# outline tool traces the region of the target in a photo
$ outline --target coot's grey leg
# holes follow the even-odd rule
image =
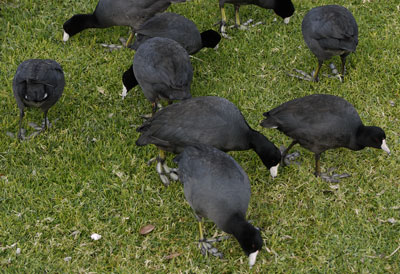
[[[288,76],[293,77],[304,80],[318,82],[319,80],[318,76],[323,62],[322,60],[318,60],[317,69],[310,74],[309,74],[301,70],[296,69],[292,69],[299,75],[288,73],[287,74]]]
[[[289,154],[288,156],[288,153],[292,147],[298,143],[298,142],[299,141],[293,140],[289,147],[282,152],[281,161],[283,166],[287,165],[291,165],[290,164],[293,160],[299,156],[299,153],[296,153],[296,155],[293,155]],[[296,157],[293,157],[294,156]]]
[[[159,152],[159,156],[150,160],[148,163],[150,165],[153,161],[157,161],[156,168],[157,172],[159,175],[162,182],[167,187],[170,183],[169,177],[172,181],[177,181],[178,179],[178,169],[176,168],[169,168],[165,161],[166,157],[164,151],[160,149]],[[169,178],[167,177],[168,174]]]
[[[152,105],[152,113],[148,114],[140,115],[140,117],[146,120],[151,118],[156,112],[159,108],[160,111],[162,109],[162,105],[161,104],[157,102],[153,102]]]
[[[132,31],[125,45],[126,47],[130,47],[129,46],[131,43],[135,34],[133,30]]]
[[[340,174],[333,172],[336,168],[329,168],[327,172],[326,173],[322,173],[320,174],[321,178],[322,179],[330,183],[337,183],[341,180],[339,179],[350,177],[351,175],[347,173]]]
[[[201,252],[204,256],[208,253],[216,257],[223,258],[223,253],[219,252],[218,249],[212,246],[212,243],[216,242],[221,241],[227,238],[228,237],[220,237],[216,239],[208,239],[204,238],[204,236],[202,226],[202,219],[198,220],[199,230],[200,237],[199,242],[199,247],[201,251]]]
[[[27,139],[33,138],[34,137],[40,134],[48,129],[52,127],[52,122],[51,124],[47,116],[47,111],[48,110],[44,111],[44,118],[40,126],[33,122],[30,122],[28,125],[34,129],[35,131],[28,136]],[[55,123],[58,119],[55,119],[53,122],[54,125]]]
[[[320,162],[319,164],[320,155],[319,153],[315,153],[315,173],[314,173],[316,177],[319,177],[321,175],[320,168]]]
[[[47,112],[49,111],[46,111],[48,110],[44,111],[44,120],[42,124],[42,129],[43,131],[50,127],[50,125],[49,121],[47,117]]]
[[[346,70],[345,66],[346,58],[348,54],[345,54],[340,56],[341,58],[341,74],[343,78],[344,78],[344,77]]]
[[[101,46],[102,46],[109,49],[110,52],[114,50],[118,50],[123,48],[123,46],[114,44],[110,44],[102,43]]]
[[[221,16],[220,26],[220,30],[222,37],[227,38],[225,39],[230,39],[232,38],[228,36],[226,32],[226,16],[224,6],[222,6],[224,5],[220,6]]]
[[[338,79],[341,82],[343,82],[343,75],[345,74],[339,74],[339,73],[336,67],[333,63],[330,63],[329,66],[332,72],[332,74],[324,74],[325,77]]]
[[[240,23],[239,10],[240,6],[238,5],[234,5],[235,11],[235,23],[234,27],[238,28],[240,27]]]
[[[19,128],[18,133],[18,138],[19,140],[23,140],[22,129],[22,122],[24,115],[24,111],[22,110],[20,110]]]
[[[250,26],[251,28],[263,23],[261,21],[254,24],[250,24],[253,23],[253,19],[249,19],[249,20],[242,24],[241,25],[240,20],[239,11],[240,5],[235,5],[235,25],[231,26],[230,27],[230,28],[234,27],[243,30],[248,30]]]

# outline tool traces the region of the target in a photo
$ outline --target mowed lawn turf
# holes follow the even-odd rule
[[[198,247],[198,227],[190,207],[184,198],[182,184],[176,181],[167,188],[162,185],[154,165],[148,166],[146,162],[157,154],[155,146],[137,147],[135,142],[139,135],[135,130],[143,121],[140,115],[150,113],[151,107],[138,86],[122,101],[122,74],[132,62],[134,51],[125,49],[111,51],[101,43],[122,45],[118,38],[129,36],[129,27],[85,30],[64,43],[62,24],[74,14],[93,12],[97,1],[58,1],[2,0],[0,14],[0,259],[1,273],[69,273],[74,272],[91,273],[245,273],[249,271],[247,258],[234,238],[218,243],[217,248],[225,254],[224,259],[202,256]],[[228,28],[229,39],[223,39],[217,50],[204,49],[191,58],[194,74],[191,90],[192,96],[219,95],[235,103],[253,128],[260,131],[278,146],[289,145],[290,139],[278,131],[260,127],[262,114],[286,101],[315,93],[326,93],[343,97],[355,106],[364,124],[380,126],[385,130],[392,154],[388,156],[384,151],[370,148],[356,152],[345,149],[328,150],[321,158],[322,172],[334,166],[340,174],[346,172],[353,175],[337,183],[328,183],[313,176],[314,158],[312,153],[298,146],[292,150],[300,153],[299,164],[279,169],[278,177],[273,179],[254,151],[229,152],[248,174],[252,190],[247,219],[261,229],[264,245],[251,272],[257,273],[400,273],[400,216],[400,49],[400,5],[397,0],[377,1],[359,0],[334,2],[347,8],[353,13],[359,27],[359,42],[356,53],[347,57],[347,73],[344,83],[322,76],[330,71],[325,61],[318,84],[289,77],[285,74],[295,68],[309,72],[316,67],[316,60],[304,43],[301,32],[301,20],[312,7],[333,3],[326,0],[293,0],[296,10],[288,26],[272,11],[253,6],[243,6],[240,10],[241,22],[251,19],[265,22],[246,31]],[[62,65],[66,82],[64,94],[48,113],[49,122],[57,121],[48,131],[32,139],[20,142],[9,133],[17,134],[19,113],[12,91],[12,80],[18,65],[29,58],[54,59]],[[193,0],[187,3],[173,5],[167,10],[184,15],[196,23],[200,31],[219,28],[212,25],[221,19],[217,0]],[[27,109],[23,126],[31,133],[28,122],[41,123],[43,113],[38,109]],[[224,234],[209,221],[204,225],[208,236]],[[225,6],[230,25],[234,23],[234,10],[231,4]],[[150,234],[140,235],[140,229],[148,223],[156,227]],[[95,232],[103,237],[96,241],[89,237]],[[340,58],[334,57],[333,61],[339,68]],[[168,163],[174,165],[170,155]]]

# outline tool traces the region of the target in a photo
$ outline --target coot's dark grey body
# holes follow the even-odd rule
[[[149,19],[136,30],[137,36],[135,41],[132,46],[133,49],[137,50],[142,43],[148,39],[154,37],[165,37],[174,40],[187,50],[188,54],[193,54],[205,47],[213,48],[217,45],[221,38],[217,32],[210,30],[200,33],[194,22],[181,15],[174,13],[166,13],[168,12],[158,14]]]
[[[134,56],[133,65],[123,75],[124,90],[129,90],[137,83],[140,85],[146,98],[155,105],[160,99],[173,100],[179,100],[186,99],[191,97],[190,91],[190,87],[193,76],[193,71],[189,56],[185,49],[178,43],[173,40],[166,38],[157,37],[146,40],[139,48]]]
[[[179,2],[184,2],[187,0],[99,0],[94,12],[91,14],[79,14],[75,15],[65,22],[63,26],[64,30],[64,41],[67,41],[69,37],[74,35],[88,28],[106,28],[114,26],[131,26],[134,32],[142,24],[157,13],[165,11],[172,3]]]
[[[270,170],[272,175],[276,176],[276,168],[280,161],[281,157],[279,149],[262,134],[250,128],[240,111],[235,105],[226,99],[212,96],[192,98],[170,105],[157,112],[154,116],[143,124],[138,130],[142,133],[136,143],[138,145],[154,144],[164,150],[176,153],[180,153],[186,146],[198,143],[210,145],[215,147],[223,151],[231,151],[252,149],[256,151],[266,167]]]
[[[273,9],[276,14],[281,17],[285,19],[290,17],[294,13],[295,9],[291,0],[219,0],[219,5],[221,12],[222,17],[221,24],[221,32],[225,32],[224,27],[226,23],[226,18],[224,6],[225,3],[233,4],[235,7],[235,18],[236,26],[240,25],[239,13],[239,9],[241,5],[247,5],[252,4],[267,9]]]
[[[322,6],[311,9],[305,16],[302,22],[302,29],[303,37],[307,45],[315,56],[317,57],[319,63],[314,75],[314,80],[318,80],[318,75],[322,62],[334,56],[339,55],[342,61],[342,75],[344,74],[345,62],[346,57],[352,52],[355,52],[358,42],[358,27],[355,19],[351,12],[342,6],[334,5],[328,5],[326,6]]]
[[[251,194],[250,183],[247,175],[241,167],[231,156],[213,147],[204,145],[188,146],[184,150],[176,159],[179,163],[179,177],[184,186],[184,192],[186,199],[198,217],[200,222],[201,217],[210,219],[222,230],[229,234],[233,234],[238,240],[244,251],[248,257],[251,253],[258,252],[262,246],[262,241],[260,231],[247,222],[245,218]]]
[[[384,131],[378,127],[370,127],[364,126],[355,108],[348,102],[342,98],[337,96],[322,94],[316,94],[289,101],[265,113],[266,119],[262,121],[261,125],[268,128],[276,128],[294,140],[294,144],[297,143],[315,153],[316,159],[316,175],[320,175],[318,160],[321,153],[328,149],[343,147],[353,150],[360,150],[366,147],[382,148],[389,153],[385,140],[386,137]]]
[[[223,8],[225,3],[233,4],[235,6],[239,7],[242,5],[249,5],[251,4],[256,5],[262,8],[269,9],[273,9],[275,13],[279,16],[283,18],[289,17],[293,14],[295,9],[291,0],[219,0],[219,4],[220,8]]]
[[[44,113],[45,123],[43,128],[47,128],[47,112],[58,100],[61,97],[65,84],[64,74],[61,66],[56,61],[48,59],[30,59],[21,63],[18,67],[13,80],[13,91],[20,113],[20,120],[18,137],[21,138],[21,129],[24,112],[25,107],[36,107],[41,109]]]

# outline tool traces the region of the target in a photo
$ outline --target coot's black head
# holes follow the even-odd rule
[[[361,128],[357,134],[357,142],[364,147],[371,147],[379,149],[382,149],[390,155],[390,151],[386,143],[386,136],[384,130],[379,127],[371,126],[367,126],[362,128]]]
[[[128,91],[138,84],[138,83],[134,74],[133,69],[133,65],[131,65],[128,70],[124,72],[122,77],[123,87],[125,92]]]
[[[239,235],[235,235],[241,247],[245,253],[249,258],[249,264],[251,268],[255,263],[258,252],[262,248],[263,242],[260,231],[256,228],[250,224],[246,222],[246,223],[241,232]]]
[[[85,29],[99,26],[99,24],[95,15],[91,14],[77,14],[73,16],[63,24],[64,34],[63,41],[66,42],[69,38]]]
[[[73,16],[63,24],[63,28],[65,32],[66,33],[67,33],[69,37],[67,38],[71,37],[81,31],[83,29],[79,26],[82,24],[82,20],[84,20],[85,16],[83,15],[75,15]]]
[[[284,19],[288,17],[292,16],[295,10],[293,3],[292,4],[291,0],[277,0],[274,8],[274,11],[276,14]]]
[[[213,48],[219,43],[221,39],[221,35],[217,32],[213,30],[208,30],[201,33],[202,44],[204,46],[202,47]]]

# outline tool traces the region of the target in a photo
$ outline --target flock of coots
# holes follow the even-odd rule
[[[193,22],[180,15],[172,13],[162,13],[172,3],[186,0],[100,0],[93,14],[76,14],[64,23],[64,41],[87,28],[104,28],[114,26],[130,26],[137,37],[132,46],[129,38],[126,45],[136,50],[132,66],[122,75],[123,97],[135,85],[140,85],[144,95],[152,104],[152,113],[137,131],[141,134],[135,144],[139,146],[153,144],[160,148],[160,155],[156,157],[158,174],[165,185],[179,178],[183,184],[185,197],[200,221],[203,217],[211,219],[220,229],[235,236],[243,250],[249,258],[250,267],[255,263],[257,254],[262,246],[262,238],[259,230],[248,222],[245,217],[250,198],[250,183],[247,175],[240,165],[225,152],[229,151],[254,150],[273,177],[277,176],[278,167],[294,144],[299,144],[315,154],[315,176],[321,176],[319,160],[321,153],[329,149],[343,147],[353,150],[360,150],[366,147],[378,148],[390,153],[384,132],[380,127],[364,126],[355,108],[343,98],[324,94],[315,94],[285,102],[264,114],[265,118],[260,125],[267,128],[275,128],[293,139],[292,143],[283,153],[261,133],[251,128],[238,108],[227,99],[215,96],[192,97],[190,91],[193,74],[189,54],[194,54],[204,47],[215,47],[222,37],[212,29],[200,33]],[[305,15],[302,24],[302,31],[305,42],[318,60],[317,70],[310,74],[297,70],[300,75],[295,76],[306,80],[317,81],[320,69],[324,61],[336,55],[340,56],[342,63],[340,74],[334,68],[334,73],[342,80],[345,73],[345,61],[350,52],[354,52],[358,43],[358,28],[354,17],[346,8],[335,5],[315,7]],[[21,132],[24,110],[27,106],[41,108],[45,117],[41,132],[48,126],[47,112],[62,95],[65,82],[61,66],[53,60],[29,59],[20,64],[13,80],[13,88],[20,114],[18,138],[23,139]],[[229,3],[235,6],[236,16],[235,25],[240,26],[239,5],[252,4],[273,10],[287,22],[295,10],[291,0],[264,0],[254,1],[232,0],[219,0],[221,12],[220,32],[227,37],[224,4]],[[200,239],[203,251],[219,255],[204,236],[200,224]],[[179,168],[169,168],[165,162],[165,150],[179,155],[174,158]],[[159,100],[167,100],[168,106],[161,108]]]

